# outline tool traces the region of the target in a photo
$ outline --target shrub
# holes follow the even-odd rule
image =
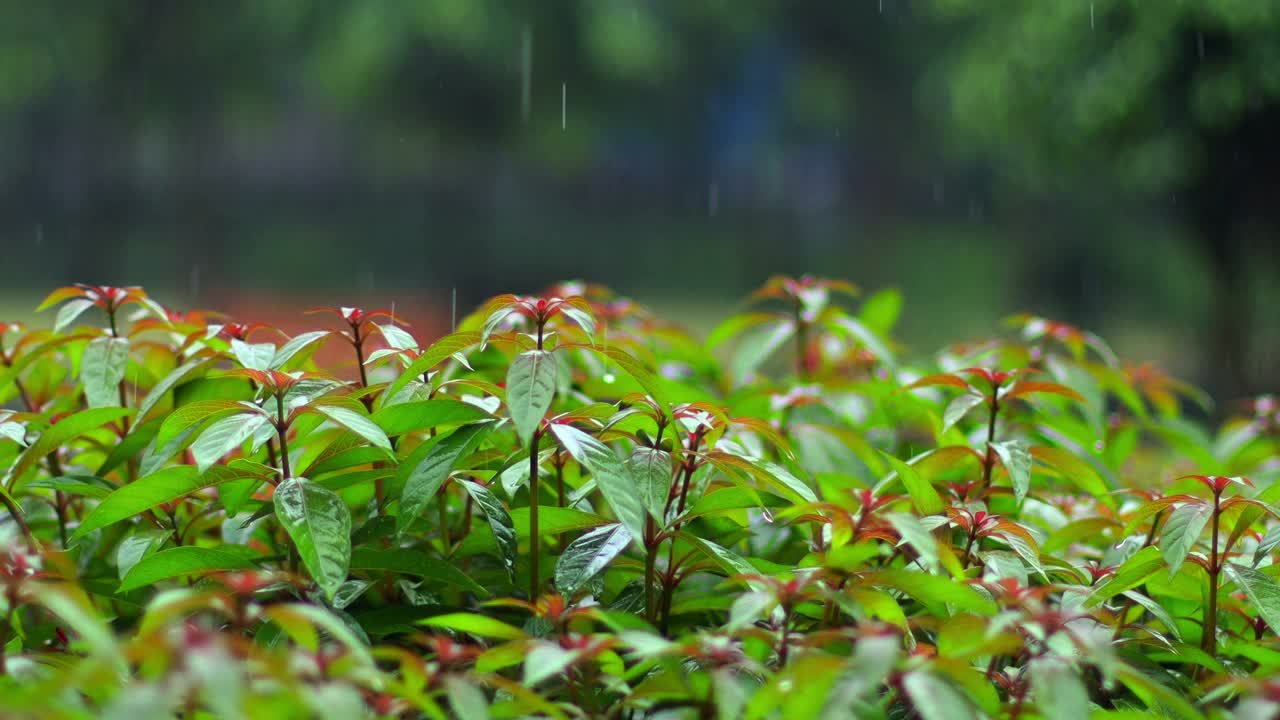
[[[209,313],[171,313],[138,289],[79,285],[54,291],[40,308],[57,308],[52,330],[0,327],[0,390],[11,408],[0,415],[0,498],[6,508],[0,706],[12,717],[518,717],[694,718],[1273,717],[1280,708],[1280,586],[1275,577],[1278,408],[1264,397],[1213,433],[1191,418],[1208,399],[1152,367],[1122,363],[1100,337],[1059,322],[1019,315],[996,339],[948,347],[920,365],[903,364],[891,335],[902,301],[888,290],[855,305],[858,291],[843,281],[773,278],[703,342],[602,287],[567,282],[541,297],[499,296],[427,346],[389,311],[319,307],[318,329],[292,337]],[[347,347],[345,363],[320,368],[312,358],[324,342]]]

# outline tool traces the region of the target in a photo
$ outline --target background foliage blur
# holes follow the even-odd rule
[[[530,291],[567,276],[600,280],[661,309],[685,310],[696,324],[775,272],[815,272],[905,291],[904,335],[923,351],[942,341],[989,334],[1001,317],[1021,309],[1074,322],[1111,337],[1123,354],[1155,360],[1229,398],[1275,387],[1280,365],[1278,226],[1280,222],[1280,0],[1061,0],[859,0],[851,2],[596,0],[390,0],[383,2],[97,0],[83,3],[0,0],[0,282],[16,313],[41,290],[70,281],[142,284],[177,307],[212,306],[251,296],[352,303],[389,298],[447,309],[451,287],[467,305],[499,291]]]

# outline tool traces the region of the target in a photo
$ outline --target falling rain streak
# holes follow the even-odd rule
[[[561,127],[562,131],[566,129],[566,114],[567,92],[567,84],[562,81],[561,108]]]

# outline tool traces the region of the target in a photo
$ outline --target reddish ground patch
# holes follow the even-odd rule
[[[306,314],[313,307],[328,305],[356,306],[366,310],[381,309],[394,310],[399,325],[410,331],[423,347],[450,330],[450,300],[400,292],[394,296],[369,293],[347,295],[332,293],[325,295],[280,294],[258,291],[222,291],[208,291],[201,305],[222,311],[232,321],[243,323],[262,323],[280,330],[291,336],[311,330],[347,329],[339,317],[328,313]],[[350,345],[337,337],[327,341],[316,354],[316,362],[350,380],[356,377],[355,357]],[[382,345],[380,336],[376,334],[366,346],[366,353]],[[265,340],[269,335],[264,333],[253,338]]]

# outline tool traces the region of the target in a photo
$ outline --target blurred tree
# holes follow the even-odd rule
[[[1280,187],[1280,137],[1280,3],[1275,0],[1218,0],[1214,2],[1119,0],[1057,2],[930,0],[927,9],[952,39],[936,57],[922,96],[957,152],[995,165],[1008,186],[1041,191],[1090,185],[1101,192],[1137,192],[1161,204],[1172,199],[1194,233],[1211,272],[1215,298],[1210,341],[1221,366],[1218,389],[1234,396],[1253,390],[1246,371],[1253,301],[1247,284],[1252,256],[1248,238],[1251,226],[1264,225],[1274,243],[1277,191]]]

